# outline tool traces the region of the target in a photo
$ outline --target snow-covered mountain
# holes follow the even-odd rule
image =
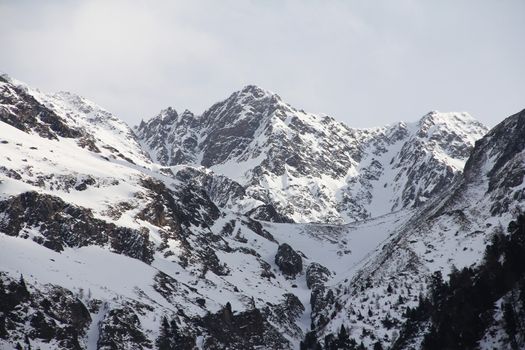
[[[505,233],[505,228],[525,210],[525,110],[506,119],[487,133],[483,138],[477,141],[464,169],[464,174],[443,193],[432,200],[402,225],[398,226],[373,254],[363,261],[351,279],[341,281],[325,292],[323,300],[329,299],[330,308],[325,303],[313,317],[321,334],[335,333],[341,324],[346,325],[355,339],[363,338],[370,343],[377,339],[387,344],[393,344],[397,337],[399,328],[405,320],[407,307],[415,308],[420,301],[420,294],[425,294],[435,272],[439,271],[442,276],[448,276],[451,271],[476,265],[483,261],[485,249],[495,234]],[[419,349],[426,331],[422,331],[417,337],[410,339],[410,348]],[[510,348],[507,338],[506,342],[487,343],[490,348]],[[420,326],[427,331],[432,328],[432,324],[424,324]],[[492,338],[487,332],[484,340]]]
[[[278,273],[274,260],[279,243],[260,223],[249,218],[219,211],[204,191],[177,180],[169,169],[156,166],[143,154],[127,126],[91,103],[71,94],[47,95],[4,77],[1,87],[0,134],[2,150],[0,221],[3,281],[0,293],[16,296],[2,309],[7,335],[2,334],[0,342],[5,347],[24,342],[27,335],[33,345],[43,348],[150,348],[158,337],[162,316],[171,319],[188,337],[186,346],[190,348],[197,342],[205,348],[216,342],[275,344],[285,348],[299,341],[303,333],[295,321],[303,309],[302,303],[290,293],[295,282]],[[215,318],[228,317],[225,327],[251,326],[242,333],[235,328],[228,341],[219,337],[225,330],[217,329]],[[29,295],[18,299],[17,282],[22,273]],[[70,318],[58,315],[75,313],[79,307],[83,322],[75,326]],[[36,111],[23,118],[17,115],[27,108]],[[50,306],[43,309],[39,306],[43,299]]]
[[[445,113],[431,112],[415,123],[400,123],[384,127],[367,129],[353,129],[330,117],[310,114],[284,103],[279,96],[254,86],[248,86],[198,116],[186,111],[179,115],[173,108],[165,109],[156,117],[135,128],[140,141],[155,161],[167,166],[190,165],[207,173],[228,178],[239,187],[236,196],[243,204],[233,199],[222,205],[245,214],[257,208],[272,208],[283,217],[287,217],[297,222],[318,222],[341,223],[366,219],[405,208],[415,208],[443,190],[460,174],[476,139],[480,138],[488,129],[465,113]]]
[[[0,177],[0,225],[2,254],[0,295],[7,301],[1,307],[0,346],[6,348],[27,342],[43,349],[69,348],[130,349],[153,347],[161,332],[163,317],[169,318],[171,330],[175,325],[183,348],[220,348],[224,346],[246,348],[265,345],[271,348],[295,348],[309,326],[309,291],[304,273],[316,257],[326,258],[316,250],[320,244],[335,254],[334,263],[349,253],[348,242],[339,241],[340,235],[348,235],[351,230],[345,227],[319,226],[326,233],[318,235],[316,226],[272,225],[217,208],[203,189],[180,179],[168,168],[153,163],[144,154],[127,126],[92,103],[72,94],[45,94],[4,76],[1,83],[0,138],[2,161]],[[297,253],[291,246],[298,246],[305,251]]]
[[[370,129],[352,129],[330,117],[307,114],[286,104],[276,95],[250,85],[197,116],[187,111],[180,115],[171,108],[133,130],[115,116],[90,101],[70,93],[47,94],[4,76],[0,77],[0,348],[81,349],[295,349],[319,342],[325,348],[351,349],[349,337],[369,348],[393,345],[404,323],[407,309],[418,306],[420,294],[426,294],[433,273],[478,264],[494,232],[502,230],[524,208],[525,112],[512,116],[483,136],[487,130],[467,114],[430,112],[417,122]],[[404,339],[418,349],[423,333]],[[493,344],[509,345],[501,335]],[[489,331],[501,331],[496,320]],[[492,339],[488,329],[485,338]]]

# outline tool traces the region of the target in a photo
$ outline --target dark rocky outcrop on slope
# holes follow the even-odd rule
[[[273,222],[280,223],[294,223],[294,220],[278,212],[272,204],[266,204],[268,205],[263,205],[253,209],[247,212],[246,215],[253,218],[257,220]]]
[[[525,175],[524,153],[525,149],[525,110],[506,119],[495,127],[484,137],[477,142],[475,149],[465,166],[465,179],[474,184],[479,182],[483,174],[479,171],[487,166],[486,175],[489,179],[487,194],[495,202],[491,210],[492,215],[497,215],[509,211],[513,202],[525,201],[525,190],[520,186],[523,182]]]
[[[148,263],[153,260],[153,252],[148,233],[123,227],[94,218],[91,210],[66,203],[58,197],[34,192],[25,192],[19,195],[0,202],[0,231],[12,236],[29,237],[33,235],[32,229],[38,228],[39,234],[33,237],[34,241],[50,249],[60,252],[66,247],[81,247],[89,245],[109,246],[112,251],[138,259]]]
[[[202,319],[200,326],[205,329],[207,336],[204,341],[204,348],[209,349],[230,349],[235,350],[263,348],[272,349],[288,349],[290,345],[288,341],[268,322],[261,311],[256,308],[237,313],[232,310],[230,303],[227,303],[223,309],[216,314],[210,314]]]
[[[283,274],[293,277],[302,272],[303,268],[302,263],[302,258],[291,246],[286,243],[282,243],[284,244],[279,245],[277,253],[275,257],[275,261],[276,265],[280,268]]]
[[[310,299],[311,311],[312,309],[311,318],[314,322],[321,311],[322,312],[327,305],[334,304],[335,298],[332,290],[326,288],[325,285],[331,275],[330,271],[322,265],[314,262],[307,266],[305,275],[307,284],[307,287],[311,289]],[[317,324],[322,327],[328,322],[324,317],[320,317]]]
[[[170,226],[171,231],[180,232],[182,225],[187,227],[192,226],[203,227],[210,226],[219,216],[219,210],[210,200],[204,191],[199,188],[189,186],[180,188],[177,192],[168,189],[164,183],[158,180],[151,178],[144,178],[141,183],[146,189],[150,190],[152,200],[145,210],[138,214],[141,219],[149,221],[158,226]]]
[[[82,136],[80,131],[67,125],[56,113],[39,103],[36,99],[21,88],[11,83],[8,78],[4,76],[0,76],[0,106],[0,120],[21,130],[26,132],[33,131],[42,137],[50,139],[57,139],[58,136],[72,138]]]
[[[152,344],[144,334],[138,317],[133,309],[129,307],[123,307],[125,308],[114,309],[110,310],[99,325],[100,333],[97,344],[97,350],[125,350],[129,349],[129,345],[133,343],[133,348],[138,350],[149,349],[153,348]]]
[[[214,249],[232,250],[218,235],[214,235],[209,228],[218,217],[220,213],[218,209],[201,189],[190,186],[180,188],[176,191],[169,190],[163,182],[150,178],[142,179],[142,185],[149,191],[145,208],[137,214],[137,218],[151,223],[159,227],[168,228],[168,230],[162,229],[161,233],[163,237],[164,243],[159,249],[164,249],[168,239],[173,239],[179,242],[184,253],[179,257],[185,266],[190,263],[201,263],[203,275],[209,270],[218,275],[225,275],[230,272],[225,265],[220,263]],[[194,234],[195,229],[200,230],[201,234]]]
[[[320,264],[316,262],[309,264],[306,270],[306,277],[307,287],[311,289],[315,289],[317,287],[324,286],[325,282],[330,278],[331,274],[327,268]]]
[[[175,176],[178,179],[201,189],[204,190],[213,203],[219,207],[224,208],[246,197],[245,189],[241,185],[225,176],[207,172],[191,167],[187,167],[178,171]]]
[[[19,280],[15,280],[0,272],[0,338],[10,340],[14,348],[18,343],[27,348],[36,340],[46,342],[53,342],[56,349],[73,349],[78,350],[82,349],[81,342],[82,338],[86,333],[88,327],[91,322],[91,317],[85,305],[67,289],[53,285],[47,285],[40,289],[29,288],[22,276]]]
[[[297,296],[292,293],[283,294],[284,299],[279,303],[274,305],[274,304],[268,306],[263,309],[263,313],[268,320],[274,324],[279,326],[279,328],[282,332],[292,336],[295,338],[300,338],[303,336],[303,332],[297,324],[297,322],[305,310],[305,308]]]

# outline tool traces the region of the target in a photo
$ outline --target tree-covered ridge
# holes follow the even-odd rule
[[[407,311],[407,320],[393,349],[408,349],[415,338],[422,337],[421,348],[426,350],[443,349],[477,349],[489,328],[496,323],[497,313],[502,314],[500,323],[505,333],[504,342],[508,348],[517,349],[525,345],[525,266],[525,215],[521,214],[516,220],[511,222],[508,227],[508,234],[504,234],[502,229],[495,233],[485,251],[483,262],[475,268],[468,267],[461,270],[455,269],[451,272],[449,282],[444,282],[440,272],[433,273],[429,297],[422,297],[418,307]]]

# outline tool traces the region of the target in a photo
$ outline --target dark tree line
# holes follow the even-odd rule
[[[525,215],[521,215],[508,226],[508,235],[496,233],[486,248],[483,261],[480,265],[474,268],[455,269],[451,272],[449,282],[444,282],[441,273],[437,272],[432,276],[429,296],[420,298],[419,307],[406,311],[407,320],[393,349],[404,349],[408,341],[420,332],[425,331],[422,348],[426,350],[451,349],[475,349],[493,320],[496,301],[512,291],[519,298],[512,302],[507,302],[502,305],[504,326],[508,337],[509,347],[518,348],[517,340],[525,335],[525,330],[519,321],[525,319],[525,249]],[[430,320],[430,329],[426,330],[421,326]]]
[[[168,320],[166,316],[163,316],[161,322],[159,335],[156,341],[156,345],[157,349],[161,350],[186,349],[192,349],[195,342],[192,336],[186,335],[182,332],[174,319]]]
[[[346,328],[342,324],[337,335],[331,334],[326,335],[322,343],[318,341],[315,331],[308,332],[305,337],[305,338],[300,344],[300,349],[303,350],[364,350],[366,349],[362,342],[358,345],[354,338],[350,338],[350,337]],[[383,350],[379,342],[374,348],[375,350],[378,345],[377,350]]]

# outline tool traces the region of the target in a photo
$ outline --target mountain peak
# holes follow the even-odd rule
[[[469,139],[469,143],[473,144],[475,140],[480,138],[488,131],[487,127],[469,114],[465,112],[445,112],[431,111],[422,117],[417,123],[420,136],[424,135],[430,137],[439,130],[447,130],[447,132],[460,136],[465,139]]]
[[[263,97],[267,95],[275,95],[275,94],[258,86],[253,84],[250,84],[245,86],[240,90],[241,95],[242,94],[250,94],[255,97],[259,98]]]
[[[233,103],[231,102],[245,105],[254,104],[274,104],[282,102],[280,96],[272,92],[262,88],[256,85],[251,84],[245,86],[240,90],[237,91],[232,94],[225,100],[222,102]]]
[[[420,120],[420,124],[428,123],[439,124],[462,121],[463,122],[475,122],[476,120],[469,113],[465,112],[442,112],[434,110],[424,115]]]
[[[11,78],[8,74],[4,73],[0,73],[0,82],[2,82],[6,83],[11,82]]]
[[[165,121],[166,120],[173,120],[177,118],[178,116],[176,109],[170,106],[169,106],[166,108],[161,110],[158,116],[161,120]]]
[[[202,123],[208,127],[217,128],[232,127],[240,122],[243,123],[249,119],[254,123],[258,124],[264,119],[272,115],[274,111],[285,106],[278,95],[254,85],[248,85],[240,90],[235,92],[225,99],[217,103],[212,106],[202,114],[201,119]]]
[[[55,98],[55,99],[62,102],[71,107],[73,107],[84,113],[88,114],[95,111],[104,112],[104,114],[110,114],[108,111],[82,96],[68,91],[60,91],[51,95]]]

